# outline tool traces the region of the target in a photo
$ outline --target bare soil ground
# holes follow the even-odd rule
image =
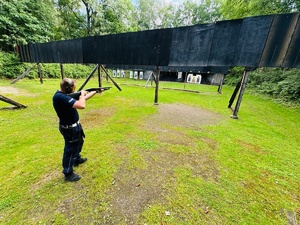
[[[0,87],[0,94],[18,94],[19,92],[20,91],[16,88],[8,86],[2,86],[4,87]]]
[[[150,150],[141,150],[140,153],[143,161],[147,163],[147,168],[138,168],[132,169],[126,155],[124,163],[115,177],[112,188],[108,194],[110,203],[104,216],[106,219],[106,224],[118,224],[122,222],[126,224],[138,224],[137,216],[151,204],[156,203],[163,203],[165,199],[170,194],[171,187],[174,182],[174,168],[179,167],[189,168],[196,176],[200,176],[205,179],[211,179],[218,180],[219,174],[216,163],[214,161],[212,155],[216,148],[215,142],[206,138],[200,138],[212,151],[212,153],[200,152],[195,150],[195,143],[198,139],[183,132],[181,128],[190,128],[198,130],[205,125],[218,124],[222,118],[220,115],[198,108],[180,104],[163,104],[158,106],[158,113],[146,119],[144,125],[146,130],[155,133],[156,140],[166,144],[170,143],[178,145],[179,147],[191,149],[188,153],[184,152],[180,153],[174,152],[166,147],[154,151]],[[120,154],[130,154],[124,149],[120,149]]]

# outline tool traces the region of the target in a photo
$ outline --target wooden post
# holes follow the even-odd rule
[[[242,99],[244,93],[248,78],[250,70],[249,70],[245,68],[243,76],[241,83],[241,87],[239,95],[235,108],[233,112],[233,115],[231,115],[231,118],[236,119],[238,119],[238,116],[237,116],[239,109]]]
[[[186,72],[185,74],[184,87],[184,91],[186,86],[187,80],[188,72]]]
[[[237,83],[237,84],[235,89],[229,101],[228,109],[229,108],[231,108],[237,94],[239,90],[241,85],[242,79]]]
[[[90,74],[82,85],[78,90],[79,91],[81,91],[90,79],[98,68],[99,68],[99,64],[96,65],[96,66]]]
[[[98,64],[98,83],[99,87],[102,87],[102,81],[101,72],[101,68]]]
[[[13,105],[16,106],[13,108],[25,108],[28,106],[19,103],[8,98],[1,95],[0,96],[0,100]]]
[[[101,67],[105,73],[107,78],[109,78],[118,89],[119,91],[123,91],[122,90],[116,82],[111,78],[106,70],[103,66],[102,64]]]
[[[61,75],[62,79],[66,78],[65,77],[64,68],[62,63],[60,63]]]
[[[29,68],[22,74],[11,82],[11,84],[13,84],[17,82],[19,80],[25,77],[36,65],[35,63],[33,66]]]
[[[156,86],[155,89],[155,94],[154,105],[158,105],[158,97],[159,83],[160,70],[157,70],[157,72],[156,79],[154,73],[153,74]]]
[[[222,94],[222,88],[224,79],[224,75],[223,75],[221,80],[220,78],[220,82],[218,88],[218,93],[221,94]]]
[[[43,81],[41,68],[40,63],[37,64],[38,68],[38,74],[40,81],[41,84],[43,84]]]

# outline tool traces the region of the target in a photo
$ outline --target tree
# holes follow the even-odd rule
[[[117,33],[136,30],[136,26],[134,22],[134,9],[131,0],[58,0],[57,3],[57,8],[60,16],[59,27],[57,31],[57,37],[61,39],[66,39],[80,37],[113,33]]]
[[[16,45],[39,42],[48,41],[51,39],[53,23],[52,13],[54,9],[52,1],[50,0],[42,1],[44,0],[26,0],[22,1],[14,0],[3,0],[0,4],[0,48],[4,51],[12,51]]]
[[[189,0],[185,0],[181,2],[169,3],[163,0],[156,0],[152,1],[144,0],[139,0],[138,5],[138,14],[139,28],[140,30],[162,28],[170,28],[174,27],[194,25],[194,24],[209,23],[213,22],[219,19],[219,0],[201,0],[197,2]]]
[[[98,23],[94,25],[96,25],[95,29],[97,29],[94,34],[106,34],[110,33],[111,34],[124,32],[135,31],[137,30],[136,12],[135,8],[134,8],[131,0],[116,0],[112,1],[112,0],[108,1],[108,0],[102,6],[103,17],[101,18],[98,17]],[[101,29],[99,31],[99,28],[103,28]]]
[[[286,13],[300,10],[300,0],[226,0],[221,3],[220,7],[220,11],[223,18],[228,19],[233,19],[242,18],[250,16],[265,15],[271,14]]]
[[[158,27],[157,23],[158,13],[158,8],[160,4],[159,0],[155,0],[151,1],[147,0],[139,0],[138,3],[138,11],[137,15],[139,30],[146,30],[153,29]]]
[[[56,40],[67,39],[78,38],[76,37],[86,36],[90,31],[85,18],[83,5],[81,5],[82,1],[80,0],[58,0],[56,3],[57,10],[58,14],[58,18],[56,26],[55,38]],[[89,15],[86,16],[89,18],[90,23],[91,19],[90,11],[88,11]]]
[[[187,26],[191,25],[207,23],[211,23],[216,21],[220,19],[219,8],[219,2],[215,0],[202,0],[198,3],[186,0],[183,4],[183,7],[179,8],[176,14],[177,14],[176,26]]]

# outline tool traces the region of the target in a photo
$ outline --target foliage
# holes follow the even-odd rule
[[[11,79],[15,79],[28,69],[32,67],[34,68],[25,76],[31,79],[39,78],[37,67],[30,63],[21,63],[19,58],[16,54],[12,53],[0,52],[0,78]],[[95,65],[70,64],[64,64],[64,73],[66,77],[75,78],[86,78],[90,74],[93,69]],[[44,78],[61,78],[61,69],[59,64],[40,64],[41,71]]]
[[[271,14],[282,13],[287,13],[295,11],[299,11],[300,7],[300,1],[298,0],[281,1],[275,0],[277,1],[271,0],[226,0],[221,3],[220,7],[220,11],[223,18],[228,19],[235,19],[242,18],[250,16],[254,16]]]
[[[143,0],[138,0],[138,9],[137,7],[139,29],[144,30],[160,28],[169,28],[183,26],[187,26],[204,23],[209,23],[214,22],[218,20],[220,16],[218,11],[219,5],[218,1],[206,0],[201,1],[197,2],[186,0],[179,4],[170,3],[160,0],[151,1]]]
[[[41,0],[28,0],[24,1],[14,0],[2,0],[0,4],[0,50],[7,51],[12,51],[16,45],[20,45],[22,44],[49,41],[52,34],[53,26],[53,17],[52,19],[53,12],[53,5],[50,0],[45,1]]]
[[[13,78],[17,76],[21,75],[22,72],[24,72],[24,67],[21,63],[20,60],[16,54],[1,52],[0,50],[0,78],[12,79]]]
[[[300,73],[299,69],[291,69],[269,68],[259,68],[250,72],[247,84],[247,88],[251,93],[256,94],[262,94],[287,105],[300,103]],[[233,67],[226,76],[225,81],[226,84],[235,86],[241,79],[244,72],[244,67]]]
[[[85,18],[80,12],[80,4],[78,1],[74,1],[58,0],[56,5],[58,17],[57,17],[55,29],[55,40],[59,40],[76,38],[79,37],[86,36],[88,32],[87,29],[85,22]]]
[[[64,75],[65,77],[74,78],[74,79],[85,78],[90,74],[93,69],[92,65],[72,64],[65,64],[63,65]],[[62,77],[60,65],[58,64],[40,64],[41,71],[44,78],[60,78]],[[35,79],[39,77],[37,69],[30,71],[30,73],[27,76],[28,78]],[[26,67],[30,67],[30,65],[26,63],[24,66]]]
[[[241,79],[244,71],[244,67],[231,67],[228,74],[226,75],[225,79],[225,83],[228,85],[236,85]]]
[[[219,4],[218,1],[207,0],[203,0],[200,4],[190,1],[184,1],[183,6],[183,7],[178,8],[177,12],[176,10],[176,15],[174,19],[175,27],[182,26],[186,26],[198,24],[209,23],[216,22],[214,21],[220,20],[219,8]]]
[[[86,36],[106,34],[109,33],[117,33],[136,30],[136,26],[134,20],[134,8],[130,0],[119,0],[115,1],[109,0],[104,0],[100,1],[94,0],[58,0],[57,5],[57,10],[60,16],[60,23],[58,27],[59,31],[57,38],[62,38],[66,39]]]
[[[262,68],[250,73],[248,87],[254,90],[280,100],[284,102],[291,102],[300,103],[300,76],[299,69],[281,69],[277,68],[273,69],[267,68]]]

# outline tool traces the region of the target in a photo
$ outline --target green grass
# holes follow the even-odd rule
[[[157,107],[154,103],[154,88],[144,88],[146,81],[116,80],[122,89],[121,93],[114,87],[110,90],[89,100],[85,110],[79,111],[86,136],[83,154],[89,159],[87,163],[75,169],[83,177],[78,183],[66,183],[63,179],[61,164],[63,140],[57,129],[57,118],[52,107],[52,95],[59,87],[59,80],[44,80],[44,84],[40,84],[38,80],[23,79],[11,86],[9,80],[0,80],[0,87],[12,87],[17,89],[18,93],[0,93],[5,96],[28,106],[25,110],[0,110],[1,141],[0,146],[1,155],[0,168],[0,224],[130,224],[130,220],[137,224],[182,224],[288,224],[287,212],[294,213],[300,223],[300,131],[300,108],[288,108],[257,96],[250,95],[246,89],[237,120],[229,118],[232,112],[226,108],[234,87],[223,86],[223,94],[217,94],[217,86],[197,85],[187,85],[184,89],[200,91],[198,93],[177,91],[164,88],[184,88],[183,84],[160,82],[159,105],[179,103],[204,109],[217,113],[223,117],[221,122],[196,128],[171,127],[170,138],[180,136],[187,142],[174,143],[160,137],[161,134],[145,129],[145,120],[157,112]],[[135,199],[134,215],[128,215],[123,211],[130,212],[130,199]],[[87,87],[96,86],[97,80],[92,78]],[[124,208],[117,206],[119,199],[123,199]],[[9,105],[0,101],[0,108]],[[105,81],[102,86],[113,86]],[[78,85],[84,81],[79,79]],[[137,188],[136,183],[142,184]]]

